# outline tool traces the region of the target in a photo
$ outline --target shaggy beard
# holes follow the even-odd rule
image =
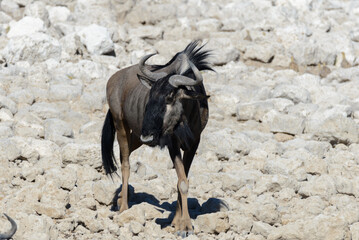
[[[194,136],[192,132],[187,123],[188,122],[181,122],[175,128],[173,134],[169,135],[165,135],[160,138],[160,148],[162,149],[166,146],[171,147],[173,146],[172,139],[172,135],[176,139],[179,144],[181,149],[185,151],[189,150],[192,145],[194,140]]]

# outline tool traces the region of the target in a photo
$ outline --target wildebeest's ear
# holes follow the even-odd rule
[[[141,83],[149,89],[151,89],[153,82],[152,80],[144,76],[137,74],[137,76]]]
[[[180,98],[185,99],[197,100],[206,99],[210,97],[210,96],[200,93],[193,91],[192,91],[185,89],[181,89],[180,92]]]

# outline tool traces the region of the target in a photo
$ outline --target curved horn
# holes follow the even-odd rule
[[[156,53],[152,53],[154,54],[149,54],[142,57],[138,65],[139,65],[139,68],[143,75],[150,79],[150,80],[155,81],[166,76],[166,73],[162,72],[152,72],[146,67],[145,63],[148,59],[154,55],[156,55]]]
[[[0,239],[8,239],[12,238],[12,237],[15,233],[17,229],[17,226],[14,220],[4,213],[4,214],[8,220],[9,220],[11,224],[11,228],[10,231],[4,234],[0,234]]]
[[[172,86],[177,88],[182,85],[183,86],[193,86],[202,83],[203,79],[203,78],[196,66],[190,61],[188,61],[189,64],[194,74],[195,78],[195,79],[190,78],[185,76],[179,75],[174,75],[170,77],[169,82]]]

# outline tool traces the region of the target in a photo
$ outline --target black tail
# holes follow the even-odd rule
[[[115,128],[112,115],[110,111],[111,110],[108,110],[104,123],[102,131],[101,142],[101,149],[103,166],[105,170],[106,174],[110,174],[110,175],[115,172],[116,172],[117,168],[117,166],[116,168],[117,163],[114,156],[113,148],[115,136]]]
[[[4,234],[0,234],[0,239],[8,239],[12,238],[12,237],[15,233],[17,229],[17,226],[15,221],[7,215],[5,214],[4,214],[8,220],[9,220],[11,224],[11,228],[9,232]]]

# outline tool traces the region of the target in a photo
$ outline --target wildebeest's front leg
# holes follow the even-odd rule
[[[116,125],[117,139],[119,144],[120,152],[121,169],[122,177],[122,188],[119,199],[118,198],[117,204],[119,208],[120,213],[128,209],[128,195],[129,190],[128,186],[128,182],[130,174],[130,166],[129,161],[130,149],[129,147],[130,133],[129,129],[124,121],[120,120]]]
[[[181,155],[180,149],[174,140],[173,146],[169,148],[170,155],[177,173],[178,179],[177,187],[178,191],[178,199],[176,208],[176,212],[172,223],[175,227],[175,229],[182,237],[188,233],[192,233],[193,231],[191,220],[189,214],[187,200],[188,191],[189,187],[189,183],[186,176],[185,167]]]

